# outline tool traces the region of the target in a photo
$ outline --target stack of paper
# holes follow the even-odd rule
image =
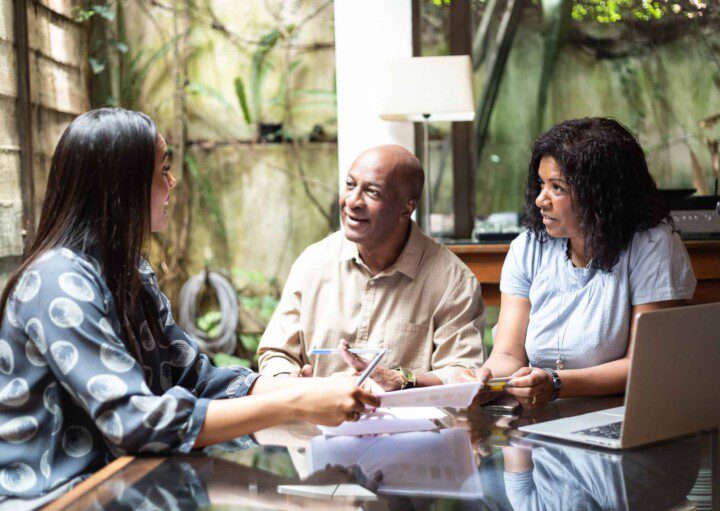
[[[381,393],[377,394],[380,399],[382,407],[414,407],[425,406],[452,408],[468,408],[483,385],[481,381],[456,384],[450,384]]]
[[[448,416],[441,408],[467,408],[482,386],[482,381],[468,383],[443,385],[382,393],[378,394],[382,406],[375,411],[363,413],[357,422],[345,422],[337,427],[320,427],[321,431],[327,436],[362,435],[419,431],[427,431],[436,429],[443,424],[438,422]]]

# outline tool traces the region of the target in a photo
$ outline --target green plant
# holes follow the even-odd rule
[[[572,18],[578,21],[593,20],[602,23],[615,23],[627,18],[643,21],[657,20],[667,15],[681,15],[692,19],[697,16],[702,16],[703,11],[707,9],[707,3],[702,0],[677,0],[673,1],[663,0],[575,0],[572,9]]]
[[[280,28],[274,28],[260,37],[256,48],[252,55],[248,87],[243,77],[237,76],[234,80],[234,90],[246,124],[261,123],[266,121],[263,97],[265,80],[268,72],[273,69],[278,69],[280,73],[280,85],[276,94],[269,100],[269,104],[276,107],[285,112],[283,122],[287,121],[286,117],[294,111],[321,106],[336,106],[336,94],[334,90],[309,89],[294,88],[289,85],[293,82],[292,75],[301,69],[302,61],[298,58],[292,59],[280,66],[273,62],[273,51],[280,46],[287,56],[288,45],[297,38],[300,27],[293,24],[287,24]],[[283,137],[287,139],[292,138],[292,133],[286,132]]]

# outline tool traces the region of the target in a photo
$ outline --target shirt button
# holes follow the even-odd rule
[[[375,281],[371,280],[368,282],[368,286],[371,287],[373,287],[375,285]]]

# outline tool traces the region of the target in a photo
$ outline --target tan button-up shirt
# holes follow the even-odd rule
[[[341,230],[306,249],[293,265],[278,306],[261,340],[258,352],[261,373],[273,375],[298,371],[303,364],[312,364],[315,376],[327,376],[335,372],[352,372],[339,355],[308,355],[314,348],[337,348],[341,338],[347,340],[351,348],[389,348],[381,363],[387,367],[394,368],[401,366],[416,373],[430,371],[446,383],[453,381],[457,369],[479,367],[482,363],[482,337],[485,314],[479,283],[469,269],[445,247],[426,235],[412,222],[410,236],[396,263],[374,277],[360,257],[357,245],[346,239]]]

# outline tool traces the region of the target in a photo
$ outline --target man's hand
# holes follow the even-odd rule
[[[404,380],[398,371],[392,370],[379,364],[369,376],[386,391],[398,390],[402,387]],[[369,362],[349,352],[349,344],[342,338],[338,347],[340,354],[349,366],[354,369],[356,375],[360,375],[365,369],[368,366]]]
[[[282,373],[275,375],[281,377],[283,376],[290,377],[313,377],[313,369],[311,365],[305,364],[301,369],[301,370],[296,372]]]

